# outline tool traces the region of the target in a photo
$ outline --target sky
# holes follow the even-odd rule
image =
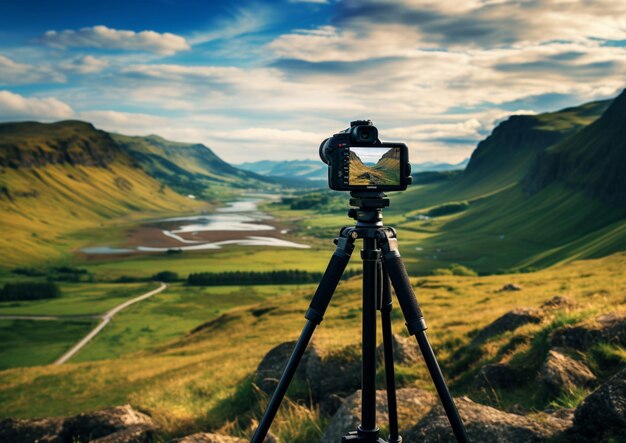
[[[235,163],[265,159],[317,159],[320,142],[356,119],[373,119],[382,140],[407,142],[412,162],[439,161],[455,163],[468,157],[476,145],[499,122],[512,114],[545,112],[613,96],[626,86],[626,2],[611,0],[365,0],[195,1],[164,0],[52,1],[0,0],[0,121],[82,119],[99,128],[131,135],[157,134],[172,140],[206,144],[227,161]]]
[[[376,164],[381,157],[391,149],[389,148],[373,148],[353,148],[351,149],[354,153],[358,155],[361,160],[364,164]]]

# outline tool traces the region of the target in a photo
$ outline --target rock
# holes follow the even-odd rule
[[[512,331],[526,324],[532,323],[536,324],[542,322],[542,316],[538,310],[527,308],[516,308],[506,313],[484,328],[474,337],[474,342],[482,342],[487,340],[492,337],[496,336],[508,331]]]
[[[571,426],[571,421],[541,413],[535,418],[504,412],[491,407],[476,403],[466,397],[455,399],[457,407],[465,425],[470,441],[477,442],[502,443],[521,443],[542,442],[561,433]],[[413,428],[405,434],[404,441],[425,443],[456,442],[443,408],[438,404]]]
[[[504,285],[496,292],[518,291],[522,290],[522,287],[519,285],[513,283],[509,283]]]
[[[555,330],[552,334],[550,341],[551,347],[560,348],[568,348],[583,351],[601,339],[601,330],[596,329],[585,326],[574,326],[568,325]]]
[[[360,423],[361,411],[361,391],[359,390],[345,400],[343,404],[334,415],[322,438],[321,443],[340,442],[342,437],[350,431],[356,430]],[[404,425],[416,422],[423,417],[432,407],[437,400],[434,394],[417,388],[403,388],[397,390],[398,416],[401,430]],[[376,419],[379,426],[388,424],[387,393],[383,390],[379,390],[376,395],[377,411]]]
[[[52,419],[36,419],[32,420],[8,418],[4,420],[0,421],[0,442],[27,443],[61,443],[62,439],[59,436],[62,428],[63,420],[54,418]]]
[[[575,307],[577,303],[572,298],[564,296],[556,296],[551,299],[543,303],[540,307],[545,310],[568,309]]]
[[[197,433],[185,437],[181,439],[175,440],[171,443],[177,442],[175,443],[246,443],[246,440],[239,438],[227,436],[211,433]]]
[[[148,441],[155,430],[155,426],[150,417],[136,411],[129,405],[125,405],[92,412],[81,414],[65,420],[60,434],[64,441],[92,441],[122,431],[127,430],[135,436],[132,440],[121,440],[122,435],[120,434],[120,441],[137,443]],[[108,440],[108,442],[113,442],[118,440]]]
[[[295,341],[290,341],[279,344],[266,354],[256,370],[255,383],[264,393],[272,394],[276,387],[280,378],[293,351],[296,343]],[[314,344],[310,344],[301,361],[295,376],[297,378],[305,379],[305,370],[308,358],[311,352],[315,352]]]
[[[513,368],[507,364],[499,363],[494,364],[489,364],[482,367],[475,377],[474,384],[478,389],[509,389],[519,386],[524,380],[524,373]]]
[[[540,374],[540,380],[551,390],[556,393],[563,391],[569,392],[573,392],[576,387],[588,387],[594,384],[596,377],[586,365],[566,355],[558,350],[550,350],[542,368]]]
[[[599,341],[604,341],[624,346],[626,346],[626,316],[611,313],[600,316],[596,318],[596,324],[589,325],[565,326],[554,331],[551,338],[551,345],[554,347],[562,347],[580,350],[585,350],[597,343]]]
[[[310,384],[313,398],[319,403],[322,411],[331,415],[338,409],[344,399],[353,393],[361,386],[361,360],[360,347],[350,346],[323,356],[315,349],[309,356],[306,363],[306,378]]]
[[[93,412],[81,414],[74,417],[64,419],[60,418],[26,420],[6,419],[0,423],[0,441],[5,441],[13,443],[71,443],[78,441],[86,441],[102,443],[145,443],[153,440],[155,427],[150,417],[136,411],[129,405],[125,405]]]
[[[626,368],[612,377],[605,383],[587,397],[578,407],[575,412],[574,425],[574,431],[583,435],[596,438],[604,433],[623,431],[626,429]]]
[[[613,313],[600,316],[596,319],[600,326],[601,333],[604,340],[611,343],[618,344],[623,346],[626,345],[626,316]]]
[[[392,336],[392,345],[394,358],[394,362],[401,365],[409,366],[419,362],[420,358],[419,349],[415,340],[413,337],[404,337],[394,334]],[[383,343],[377,349],[377,357],[380,365],[384,362],[384,356]]]

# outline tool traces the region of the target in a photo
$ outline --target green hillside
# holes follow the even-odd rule
[[[416,260],[412,266],[415,272],[427,272],[459,263],[485,273],[508,270],[531,269],[573,259],[597,257],[626,249],[626,210],[614,201],[625,188],[621,181],[626,174],[624,156],[624,125],[618,121],[624,114],[624,94],[614,101],[595,102],[557,112],[530,116],[514,116],[499,125],[490,136],[478,145],[464,173],[439,180],[432,179],[393,197],[391,213],[401,218],[400,226],[417,238],[408,245],[408,254]],[[454,213],[433,217],[423,217],[446,206],[461,208]]]
[[[544,188],[554,182],[561,182],[570,188],[584,191],[586,194],[604,201],[626,207],[626,91],[616,98],[601,118],[566,140],[545,150],[536,161],[525,180],[526,190],[532,193]]]
[[[105,221],[110,224],[151,214],[197,210],[201,205],[173,191],[167,186],[145,173],[136,163],[106,132],[97,130],[88,123],[71,121],[48,124],[29,122],[0,124],[0,228],[3,232],[0,242],[1,251],[0,265],[11,266],[35,262],[51,262],[68,255],[81,240],[73,234],[83,229],[98,226]]]

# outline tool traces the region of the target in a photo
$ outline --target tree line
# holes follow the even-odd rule
[[[322,277],[323,273],[319,272],[312,272],[293,269],[295,270],[259,271],[233,271],[213,273],[207,272],[189,274],[187,280],[187,284],[192,286],[244,285],[285,284],[293,284],[318,283]],[[359,270],[346,270],[342,278],[344,280],[362,272]]]
[[[25,301],[45,299],[56,298],[60,297],[61,293],[59,288],[54,282],[19,282],[17,283],[6,283],[0,291],[0,301]]]

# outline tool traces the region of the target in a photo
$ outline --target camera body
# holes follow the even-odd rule
[[[412,180],[407,146],[403,143],[387,143],[379,141],[377,129],[370,120],[359,120],[351,122],[351,127],[335,134],[321,143],[319,151],[320,157],[329,167],[328,172],[329,185],[331,189],[341,191],[367,191],[380,192],[405,190]]]

